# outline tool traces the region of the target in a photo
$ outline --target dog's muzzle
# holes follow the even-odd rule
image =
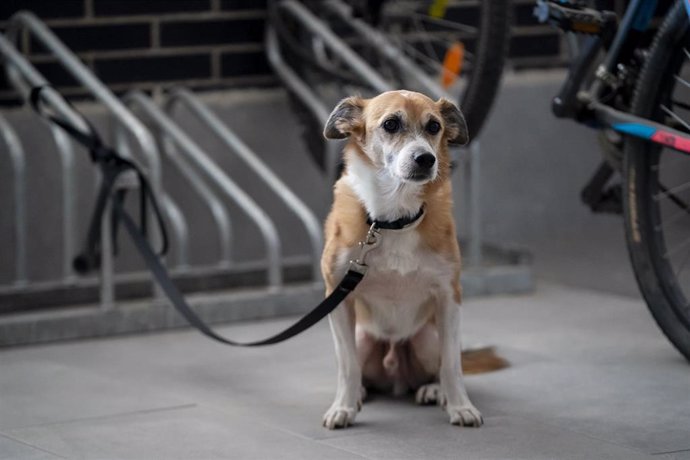
[[[426,152],[421,152],[414,155],[414,168],[408,178],[408,179],[416,181],[421,181],[429,179],[432,175],[434,166],[436,162],[436,157],[432,153]]]

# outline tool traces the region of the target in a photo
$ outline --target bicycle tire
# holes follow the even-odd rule
[[[485,0],[479,3],[479,29],[475,44],[475,61],[464,90],[458,101],[466,120],[471,141],[478,137],[489,115],[498,92],[508,52],[512,19],[512,0]],[[275,12],[268,17],[284,43],[292,49],[292,59],[312,71],[319,71],[316,61],[308,57],[309,49],[297,50],[295,41],[285,35],[287,31],[283,24],[277,24],[281,17]],[[321,131],[320,120],[311,120],[307,129],[304,130],[306,143],[311,155],[321,167],[325,162],[319,159],[323,154],[322,143],[307,137]],[[300,112],[307,112],[297,98],[291,98],[294,108]],[[325,78],[334,78],[332,69],[320,69]],[[305,122],[309,119],[309,115],[302,117]]]
[[[669,340],[686,359],[690,362],[690,309],[670,263],[663,234],[657,227],[661,220],[660,200],[654,198],[662,189],[659,177],[661,170],[659,163],[662,149],[652,143],[630,137],[625,140],[623,166],[624,188],[624,218],[627,244],[632,264],[639,288],[655,321]],[[635,89],[631,110],[634,115],[661,121],[660,104],[672,95],[675,82],[673,77],[683,61],[683,46],[677,45],[688,38],[688,19],[682,2],[678,2],[669,12],[653,41]]]
[[[486,0],[481,2],[481,20],[480,35],[477,42],[476,53],[477,58],[476,67],[466,89],[459,102],[465,117],[471,139],[478,137],[492,108],[499,89],[504,67],[508,54],[511,33],[510,32],[512,21],[512,0]]]

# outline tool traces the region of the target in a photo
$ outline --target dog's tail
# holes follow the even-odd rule
[[[506,359],[498,355],[494,347],[490,346],[463,349],[462,354],[462,366],[463,372],[465,375],[487,373],[505,368],[510,365]]]

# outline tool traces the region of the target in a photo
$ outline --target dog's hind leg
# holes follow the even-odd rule
[[[432,322],[428,322],[409,340],[410,356],[410,387],[416,389],[415,401],[421,405],[437,404],[442,402],[442,394],[438,381],[438,377],[440,362],[440,343],[437,328]]]
[[[329,321],[334,341],[338,371],[336,395],[333,403],[323,417],[323,424],[327,429],[343,428],[353,423],[357,412],[361,406],[361,394],[362,374],[360,365],[358,361],[355,337],[355,313],[352,303],[347,301],[334,310],[329,316]]]

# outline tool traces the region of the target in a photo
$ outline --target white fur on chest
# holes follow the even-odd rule
[[[366,261],[369,268],[363,280],[358,286],[353,294],[355,298],[364,303],[371,314],[370,321],[362,325],[365,331],[379,338],[389,340],[400,340],[411,337],[423,324],[425,319],[422,312],[429,301],[447,296],[450,288],[453,271],[451,263],[420,245],[420,235],[415,229],[407,230],[383,230],[379,247],[368,254]],[[339,265],[343,274],[349,262],[357,253],[356,247],[342,252],[339,258]]]

